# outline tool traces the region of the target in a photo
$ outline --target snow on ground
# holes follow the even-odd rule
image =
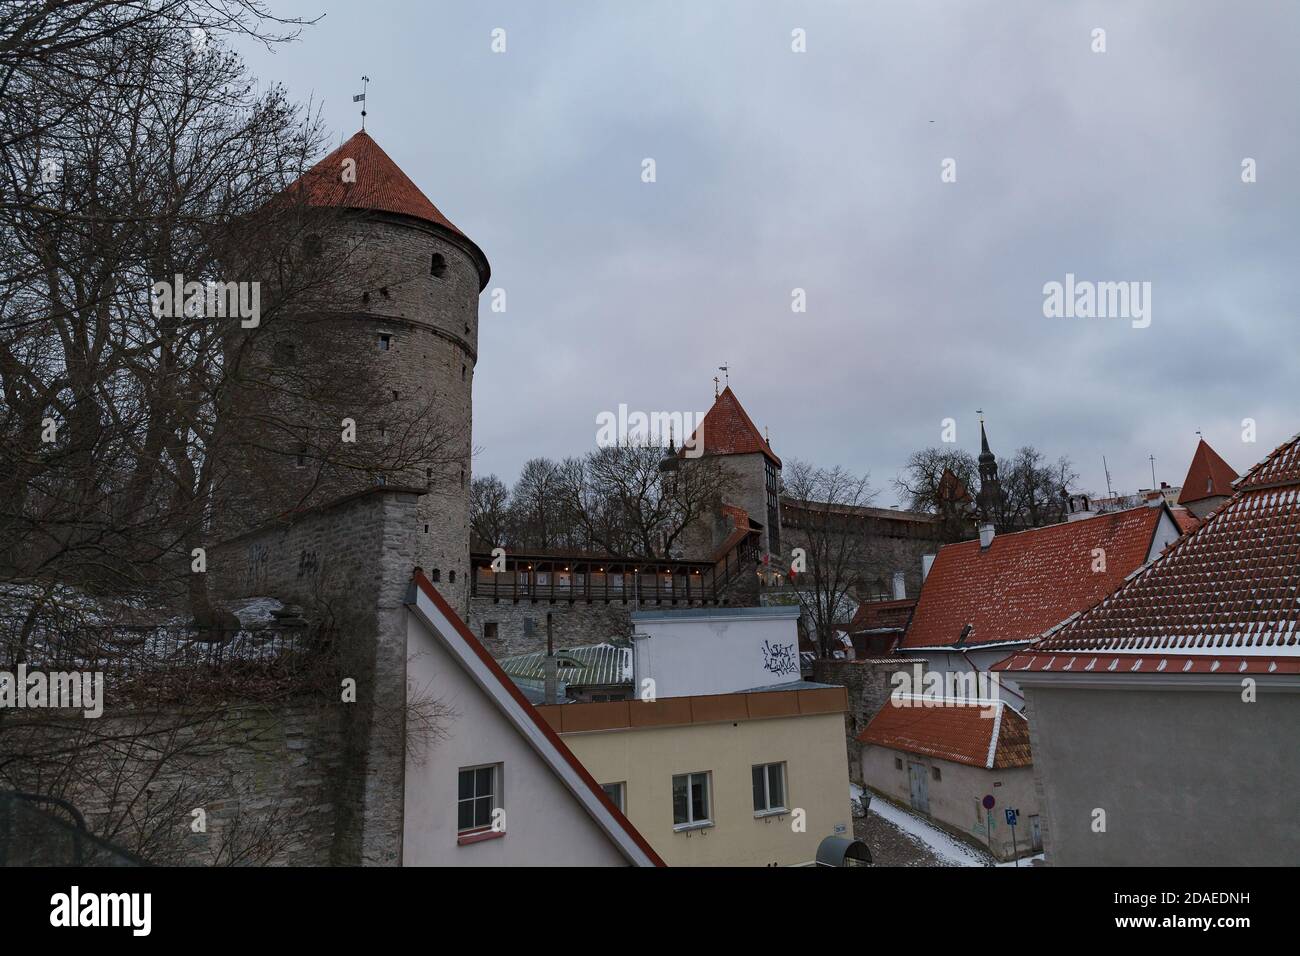
[[[995,862],[990,855],[964,843],[950,834],[909,811],[873,794],[868,811],[900,830],[911,839],[923,846],[942,861],[945,866],[992,866]],[[851,799],[861,801],[864,788],[850,784]]]

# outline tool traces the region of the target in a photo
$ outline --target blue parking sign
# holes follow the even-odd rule
[[[1018,810],[1007,808],[1005,811],[1005,816],[1007,824],[1011,826],[1016,826],[1018,819]]]

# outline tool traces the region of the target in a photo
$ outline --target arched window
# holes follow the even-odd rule
[[[430,272],[431,276],[440,278],[446,273],[446,261],[444,256],[439,253],[433,253],[431,259]]]

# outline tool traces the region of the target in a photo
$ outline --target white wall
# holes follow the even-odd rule
[[[446,724],[448,738],[430,742],[423,753],[406,756],[403,865],[472,866],[502,866],[627,865],[627,860],[545,762],[428,628],[408,611],[408,697],[432,697],[456,712]],[[502,762],[505,836],[465,846],[457,845],[458,769]]]
[[[634,686],[640,696],[646,678],[654,680],[654,695],[659,698],[730,693],[800,680],[797,625],[798,607],[760,607],[749,608],[640,612],[632,614]]]

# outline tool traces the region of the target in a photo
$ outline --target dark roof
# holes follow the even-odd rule
[[[1233,483],[1238,477],[1236,472],[1201,438],[1196,449],[1186,478],[1183,483],[1178,503],[1185,504],[1202,500],[1207,498],[1232,495]]]
[[[1079,673],[1096,670],[1200,674],[1220,671],[1250,673],[1296,672],[1290,665],[1300,663],[1300,444],[1299,435],[1277,449],[1239,481],[1233,497],[1102,602],[1005,663],[1002,668]]]
[[[978,645],[1034,640],[1072,614],[1087,609],[1115,590],[1126,576],[1145,563],[1165,507],[1141,507],[1015,533],[996,535],[987,551],[975,540],[947,545],[941,548],[926,578],[901,649]],[[1104,549],[1105,571],[1094,571],[1094,549]]]
[[[903,697],[901,703],[891,697],[857,738],[859,742],[990,769],[1031,766],[1032,760],[1028,727],[1026,719],[1003,701],[959,704],[941,704],[918,697]]]

